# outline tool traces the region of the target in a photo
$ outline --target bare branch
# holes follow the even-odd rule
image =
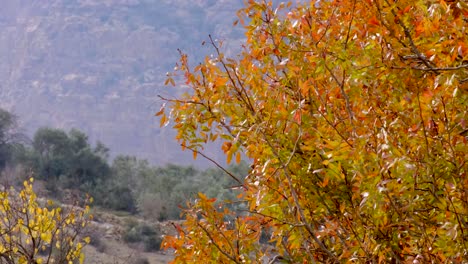
[[[165,101],[170,102],[174,102],[186,104],[196,104],[205,106],[204,105],[203,103],[190,100],[186,100],[170,99],[166,98],[160,95],[158,95],[158,97]]]
[[[349,40],[351,28],[354,18],[355,9],[356,5],[356,0],[354,0],[353,3],[352,14],[351,19],[348,26],[346,38],[344,45],[344,49],[346,50],[347,49],[347,45]]]
[[[463,69],[468,68],[468,64],[461,64],[463,65],[452,67],[433,67],[429,68],[413,67],[409,67],[414,70],[427,71],[439,72],[440,71],[451,71]],[[391,66],[392,69],[408,69],[408,67]],[[468,79],[467,77],[466,79],[459,80],[462,81],[467,81]]]
[[[237,177],[227,170],[217,162],[203,153],[190,147],[183,144],[181,144],[181,146],[190,150],[200,155],[211,162],[220,169],[227,174],[239,184],[239,186],[243,187],[246,191],[247,189],[247,188]]]

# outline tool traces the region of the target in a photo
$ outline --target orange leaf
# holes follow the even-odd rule
[[[208,200],[207,196],[204,194],[200,192],[198,192],[198,195],[201,200],[206,200],[204,201]]]
[[[163,114],[164,112],[164,106],[162,107],[161,108],[155,115],[155,116],[159,116]]]
[[[376,17],[377,16],[373,16],[372,18],[368,20],[368,24],[378,26],[380,25],[380,23]]]
[[[416,36],[418,36],[425,31],[424,25],[421,23],[420,23],[416,26],[415,30],[416,32]]]
[[[236,162],[238,165],[241,161],[241,154],[239,151],[236,155]]]
[[[165,114],[164,113],[161,117],[160,122],[160,127],[162,127],[166,124],[167,118]]]
[[[322,186],[325,187],[328,185],[329,181],[329,177],[325,177],[324,182],[323,180]]]
[[[221,148],[222,148],[223,152],[226,153],[231,149],[232,145],[232,143],[230,142],[224,142]]]

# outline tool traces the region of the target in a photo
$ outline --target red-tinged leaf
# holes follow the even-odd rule
[[[420,23],[416,26],[415,30],[416,32],[416,36],[420,36],[421,34],[425,32],[425,28],[423,24],[421,23]]]
[[[302,119],[301,116],[300,110],[299,110],[295,111],[295,112],[293,116],[293,120],[297,122],[299,124],[301,124]]]
[[[328,185],[329,181],[329,177],[325,177],[325,179],[323,181],[322,186],[325,187]]]
[[[165,109],[164,107],[161,107],[159,111],[155,114],[155,116],[159,116],[163,114]]]
[[[425,55],[428,59],[429,58],[435,54],[435,50],[431,49],[429,51],[428,49],[425,53]]]
[[[373,16],[372,18],[368,20],[368,24],[376,26],[379,26],[380,24],[380,23],[376,16]]]
[[[232,145],[232,143],[230,142],[224,142],[221,148],[222,148],[222,149],[225,154],[231,149]]]
[[[412,6],[410,5],[409,5],[403,10],[403,14],[408,13],[410,10]]]
[[[423,92],[423,97],[428,98],[432,98],[434,96],[434,92],[431,90],[427,90]]]

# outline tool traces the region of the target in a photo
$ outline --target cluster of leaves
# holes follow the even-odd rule
[[[175,263],[200,263],[214,258],[220,263],[249,263],[263,258],[282,259],[289,263],[334,263],[349,261],[363,263],[404,262],[408,261],[429,263],[460,262],[468,260],[468,149],[467,145],[468,73],[468,5],[463,1],[391,1],[387,0],[345,1],[307,1],[293,5],[288,3],[275,6],[269,1],[248,1],[239,13],[239,22],[246,28],[246,41],[237,59],[226,58],[220,51],[220,43],[211,40],[215,54],[194,68],[189,66],[187,55],[182,53],[178,71],[169,77],[168,83],[173,83],[181,72],[192,91],[178,99],[168,100],[168,108],[158,112],[163,125],[173,122],[177,138],[184,148],[200,153],[205,143],[221,139],[228,162],[243,153],[253,160],[253,169],[245,180],[238,180],[243,190],[240,200],[248,203],[249,214],[233,216],[233,212],[214,204],[214,200],[203,195],[185,211],[187,221],[181,226],[177,237],[167,237],[163,246],[176,249]],[[274,252],[256,242],[263,229],[270,229]]]
[[[89,207],[86,205],[84,209],[78,207],[60,208],[55,208],[49,209],[40,205],[37,197],[32,188],[33,179],[24,182],[24,187],[19,193],[12,189],[0,192],[0,263],[72,263],[75,259],[83,263],[84,256],[81,252],[82,248],[90,242],[89,237],[81,237],[79,236],[90,220],[89,215]],[[52,206],[52,202],[49,201],[47,205]]]

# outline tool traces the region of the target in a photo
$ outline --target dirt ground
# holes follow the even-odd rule
[[[169,253],[159,252],[154,253],[144,252],[130,248],[123,243],[112,239],[102,239],[105,246],[104,252],[98,252],[94,247],[89,245],[85,248],[84,252],[86,257],[84,263],[87,264],[143,264],[147,263],[154,264],[158,264],[169,263],[173,256]],[[142,262],[145,258],[148,262]]]
[[[170,252],[158,251],[160,252],[145,252],[137,247],[125,243],[122,238],[125,231],[125,227],[129,220],[134,221],[143,222],[159,229],[161,235],[175,235],[175,230],[171,222],[149,222],[133,216],[119,216],[112,213],[99,210],[94,212],[95,220],[88,226],[91,239],[91,244],[86,246],[84,250],[85,256],[85,264],[157,264],[168,263],[172,260],[173,256]],[[93,237],[97,241],[99,243],[93,243]]]

